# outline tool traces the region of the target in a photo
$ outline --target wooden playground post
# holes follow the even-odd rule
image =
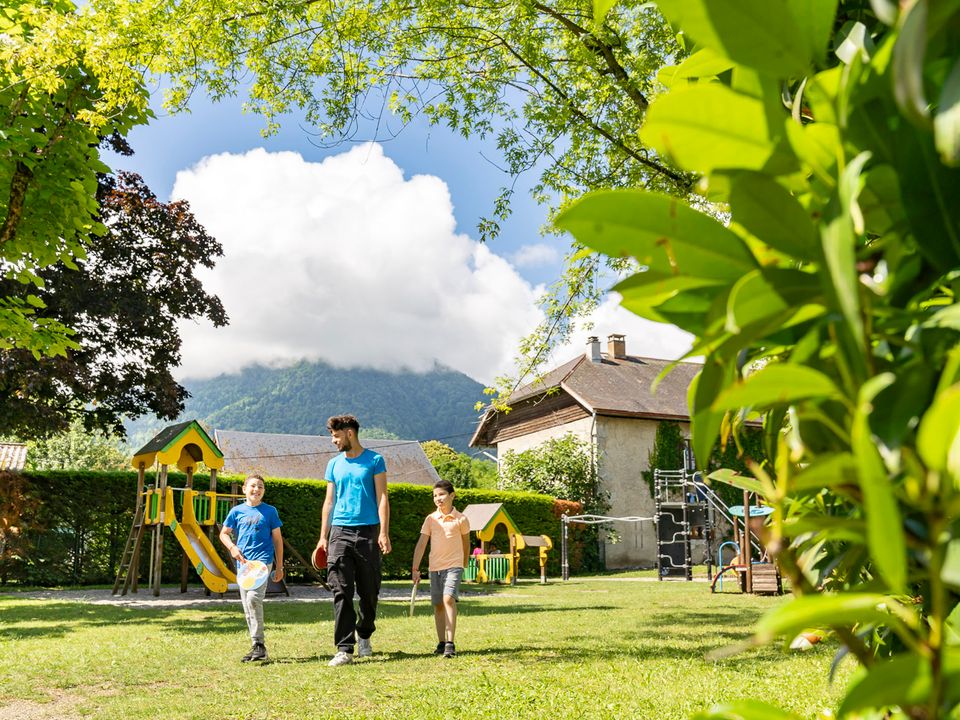
[[[215,544],[215,538],[214,538],[216,527],[217,501],[215,493],[211,500],[211,512],[215,523],[206,527],[206,535],[211,544]],[[209,468],[209,481],[208,490],[213,493],[217,492],[217,470],[214,468]],[[206,596],[211,596],[211,591],[208,587],[204,586]]]
[[[138,593],[138,585],[140,565],[141,537],[143,531],[141,527],[140,534],[137,538],[130,566],[127,571],[128,577],[125,582],[129,583],[129,588],[132,593]],[[145,484],[145,463],[141,461],[138,465],[137,495],[135,507],[135,518],[142,508],[145,514],[147,509],[143,506],[145,502],[144,498]],[[132,572],[132,578],[129,577]]]
[[[753,583],[752,560],[751,542],[750,513],[750,500],[748,490],[743,490],[743,506],[744,510],[743,523],[744,544],[743,544],[746,563],[746,572],[745,581],[747,593],[753,593]]]
[[[161,465],[158,487],[159,520],[154,527],[154,562],[152,583],[153,595],[159,598],[162,573],[163,539],[163,529],[166,522],[166,511],[165,504],[167,485],[167,465]]]

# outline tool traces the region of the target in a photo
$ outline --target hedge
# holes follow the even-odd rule
[[[46,471],[22,473],[26,495],[37,502],[22,520],[21,552],[7,553],[0,559],[0,583],[14,582],[46,586],[73,584],[108,584],[113,582],[134,514],[137,473],[133,472]],[[264,500],[277,508],[284,525],[284,538],[308,560],[319,536],[321,510],[327,484],[316,480],[267,478]],[[560,570],[560,512],[566,506],[550,497],[526,492],[475,489],[458,490],[455,505],[462,510],[468,504],[502,502],[523,535],[548,535],[555,543],[548,566],[548,574],[556,577]],[[434,510],[431,487],[402,484],[390,484],[392,553],[384,558],[384,576],[390,578],[409,578],[413,549],[424,517]],[[163,573],[164,583],[179,583],[182,554],[171,532],[165,531]],[[540,572],[535,550],[521,554],[521,575],[534,576]],[[169,473],[168,485],[182,488],[187,481],[183,474]],[[218,489],[222,492],[240,478],[219,476]],[[149,553],[146,544],[142,554],[141,582],[145,582]],[[208,489],[208,476],[196,475],[194,487],[202,491]],[[308,579],[305,573],[288,564],[290,580]],[[147,473],[147,485],[157,482],[154,473]],[[0,504],[11,503],[11,499],[0,499]],[[584,556],[578,549],[573,558]],[[500,548],[507,549],[505,537]],[[191,582],[197,582],[191,571]]]

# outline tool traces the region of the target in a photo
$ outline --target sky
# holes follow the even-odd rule
[[[519,180],[512,213],[496,239],[482,244],[475,226],[482,216],[489,215],[498,192],[512,180],[496,166],[496,148],[417,121],[386,142],[354,142],[330,148],[320,146],[296,117],[286,118],[277,136],[263,138],[260,118],[242,114],[239,101],[216,104],[195,101],[191,113],[172,116],[160,112],[150,125],[135,129],[129,137],[135,156],[104,158],[112,168],[138,171],[161,200],[186,199],[198,220],[225,248],[215,270],[198,269],[206,287],[222,299],[231,325],[217,329],[206,323],[182,323],[183,361],[176,374],[179,379],[207,378],[253,364],[284,365],[303,360],[322,360],[336,366],[425,371],[440,363],[488,385],[499,375],[513,373],[517,342],[543,319],[536,302],[548,284],[559,277],[569,240],[540,234],[548,212],[528,197],[532,177]],[[593,329],[578,331],[571,345],[557,350],[547,367],[567,360],[583,350],[588,335],[626,334],[628,354],[676,359],[690,347],[690,338],[678,329],[647,322],[620,308],[613,294],[593,313]]]

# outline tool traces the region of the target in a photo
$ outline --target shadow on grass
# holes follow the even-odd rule
[[[4,609],[4,621],[0,629],[0,639],[9,640],[32,638],[61,638],[86,628],[107,627],[147,627],[182,635],[233,634],[244,623],[240,605],[167,608],[134,608],[66,602],[45,602]],[[270,626],[299,626],[333,620],[333,607],[328,604],[286,602],[271,604],[268,599],[265,609],[266,621]],[[538,605],[489,605],[463,598],[460,604],[461,614],[472,617],[544,613],[575,613],[590,610],[615,610],[614,606],[546,607]],[[381,602],[377,614],[380,619],[408,617],[409,611],[407,603]],[[429,603],[419,603],[415,611],[418,615],[432,616],[433,610]],[[184,613],[192,613],[195,617],[184,617]]]

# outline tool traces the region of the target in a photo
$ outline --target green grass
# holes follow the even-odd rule
[[[647,582],[620,576],[600,576],[541,586],[531,582],[462,597],[457,658],[448,661],[431,655],[435,642],[432,611],[422,602],[411,620],[406,602],[381,602],[374,658],[337,669],[325,666],[333,650],[331,603],[270,603],[266,605],[267,642],[273,661],[261,666],[240,665],[238,658],[249,648],[239,604],[188,609],[136,609],[0,595],[0,706],[31,708],[37,717],[250,719],[307,718],[610,718],[682,719],[715,703],[749,697],[763,698],[810,718],[835,703],[850,667],[842,663],[839,680],[829,685],[827,675],[836,646],[826,643],[800,654],[767,647],[717,661],[704,659],[707,653],[748,637],[752,622],[783,599],[727,594],[711,595],[705,583]],[[47,712],[29,703],[48,703]]]

